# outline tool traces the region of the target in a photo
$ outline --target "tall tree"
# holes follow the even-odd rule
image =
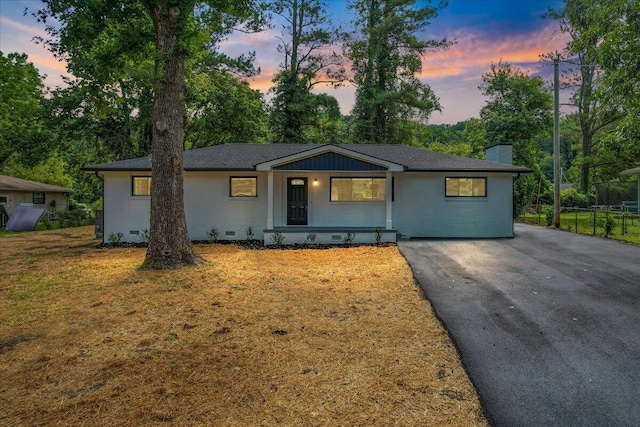
[[[194,22],[194,2],[172,5],[165,1],[142,0],[153,22],[157,52],[155,70],[155,91],[154,102],[151,114],[152,130],[152,176],[150,230],[149,244],[143,268],[154,269],[175,268],[187,264],[197,264],[204,261],[193,249],[187,232],[183,196],[183,155],[186,115],[184,99],[186,89],[185,76],[185,64],[188,53],[189,33]]]
[[[256,16],[256,7],[253,1],[211,0],[207,1],[185,0],[123,0],[115,2],[78,2],[71,0],[45,0],[45,8],[38,12],[42,19],[54,16],[60,24],[60,29],[50,26],[50,46],[79,66],[87,68],[106,65],[108,69],[101,71],[108,74],[111,61],[123,61],[139,55],[139,61],[153,60],[154,65],[151,77],[153,100],[150,117],[152,139],[152,172],[150,240],[143,268],[154,269],[178,268],[184,265],[202,263],[202,259],[194,250],[187,233],[183,196],[183,152],[186,121],[185,91],[189,62],[200,60],[205,52],[215,53],[217,43],[236,26]],[[122,43],[125,58],[101,56],[101,46],[105,43]],[[120,32],[128,29],[130,37],[120,37]],[[130,27],[131,19],[140,26]]]
[[[356,36],[346,39],[346,54],[352,62],[353,82],[357,87],[355,105],[352,112],[353,118],[352,132],[355,142],[398,143],[398,125],[402,119],[427,119],[433,111],[441,109],[438,99],[428,85],[421,82],[418,78],[422,65],[422,57],[427,51],[446,48],[449,44],[446,40],[420,40],[416,34],[423,32],[437,15],[439,9],[435,7],[423,6],[412,0],[353,0],[348,7],[355,13]]]
[[[621,109],[624,116],[617,125],[615,134],[610,135],[609,141],[618,146],[614,151],[619,151],[621,159],[627,162],[640,162],[640,149],[637,142],[640,137],[640,37],[640,2],[624,0],[576,0],[589,20],[590,25],[572,42],[573,49],[579,50],[595,43],[598,47],[597,62],[604,72],[597,93],[602,102],[617,106]]]
[[[513,164],[532,168],[536,174],[520,177],[515,186],[515,200],[518,206],[525,206],[532,202],[541,176],[540,169],[537,162],[539,150],[536,139],[549,130],[552,123],[552,114],[553,102],[550,90],[539,77],[532,77],[518,69],[513,69],[509,63],[492,64],[490,71],[483,75],[483,84],[479,87],[488,99],[480,111],[480,115],[485,124],[485,139],[490,144],[513,144]]]
[[[57,113],[72,120],[65,126],[69,132],[81,132],[95,143],[103,144],[110,156],[103,161],[118,160],[147,155],[151,152],[151,127],[150,112],[153,104],[154,42],[153,26],[142,3],[136,0],[126,0],[115,2],[87,2],[59,1],[47,0],[43,8],[34,12],[35,16],[47,25],[48,38],[36,37],[37,41],[45,45],[57,58],[66,62],[67,70],[73,77],[67,79],[65,87],[57,90],[54,100]]]
[[[33,64],[29,62],[26,54],[10,53],[6,56],[0,51],[0,170],[12,157],[19,157],[18,161],[28,166],[32,166],[46,158],[52,149],[52,138],[47,126],[47,115],[45,109],[44,87],[41,76]]]
[[[318,103],[311,91],[313,87],[319,84],[339,85],[345,79],[345,71],[342,65],[343,58],[331,49],[338,39],[338,33],[333,27],[327,11],[327,3],[322,0],[275,0],[270,5],[270,10],[281,18],[283,23],[278,51],[284,55],[284,60],[280,65],[280,69],[274,80],[275,85],[273,91],[275,95],[272,103],[271,124],[274,141],[284,143],[299,143],[306,142],[304,128],[317,120],[315,107]]]
[[[185,149],[194,149],[212,145],[228,143],[267,143],[267,114],[263,96],[258,90],[251,89],[248,83],[237,78],[231,74],[214,70],[206,73],[193,74],[188,82],[186,99],[188,114],[190,118],[186,131]]]
[[[591,185],[590,172],[595,163],[594,158],[599,148],[596,134],[622,118],[619,109],[609,104],[603,104],[595,94],[602,74],[597,66],[598,58],[598,40],[594,36],[589,37],[587,33],[594,23],[593,18],[585,8],[581,0],[565,0],[564,8],[558,9],[549,9],[547,16],[558,21],[560,33],[569,35],[570,40],[563,52],[546,54],[545,58],[551,60],[557,57],[565,63],[573,65],[563,72],[563,85],[574,90],[571,100],[577,111],[576,117],[580,125],[581,137],[580,191],[585,192],[589,191]]]

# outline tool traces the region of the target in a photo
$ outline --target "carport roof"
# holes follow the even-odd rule
[[[330,147],[340,147],[342,153],[352,151],[356,157],[365,156],[404,166],[406,171],[486,172],[507,173],[531,173],[528,168],[433,152],[418,148],[403,145],[345,144],[325,146]],[[255,171],[257,165],[276,160],[285,160],[290,156],[298,156],[306,151],[315,150],[322,146],[311,144],[224,144],[184,152],[184,171]],[[88,166],[82,169],[86,171],[151,171],[151,156],[110,163]]]

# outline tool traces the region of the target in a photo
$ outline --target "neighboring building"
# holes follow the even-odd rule
[[[354,242],[375,242],[377,237],[386,242],[420,237],[468,238],[513,237],[513,180],[530,169],[510,165],[437,153],[402,145],[368,145],[228,144],[184,152],[184,199],[188,232],[192,240],[207,240],[212,227],[219,231],[219,239],[245,240],[247,227],[251,227],[256,238],[270,245],[275,232],[285,237],[284,244],[301,243],[314,234],[316,243],[342,243],[349,233],[355,233]],[[124,241],[140,241],[144,230],[149,228],[151,173],[151,158],[145,157],[83,168],[101,175],[104,181],[104,238],[122,232]]]
[[[68,210],[69,202],[69,196],[72,190],[67,188],[12,177],[3,175],[0,175],[0,203],[9,216],[20,203],[31,203],[36,207],[43,208],[52,213]]]
[[[637,178],[637,196],[635,201],[629,201],[623,202],[624,209],[631,212],[640,213],[640,167],[635,167],[637,168],[630,169],[620,172],[620,175],[627,176],[631,176]]]

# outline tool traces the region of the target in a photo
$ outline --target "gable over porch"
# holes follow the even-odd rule
[[[360,242],[395,241],[395,231],[393,227],[392,193],[393,174],[403,172],[404,166],[337,146],[327,145],[255,165],[256,170],[267,174],[267,225],[265,231],[265,243],[270,244],[274,234],[289,237],[287,243],[302,242],[315,235],[324,243],[348,242],[354,233]]]

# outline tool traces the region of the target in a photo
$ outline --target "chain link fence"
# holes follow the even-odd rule
[[[595,184],[595,204],[586,207],[568,206],[561,206],[561,229],[572,232],[613,238],[640,244],[640,218],[638,208],[638,182],[605,182]],[[521,209],[517,219],[522,222],[551,227],[553,223],[553,206],[540,204]]]

